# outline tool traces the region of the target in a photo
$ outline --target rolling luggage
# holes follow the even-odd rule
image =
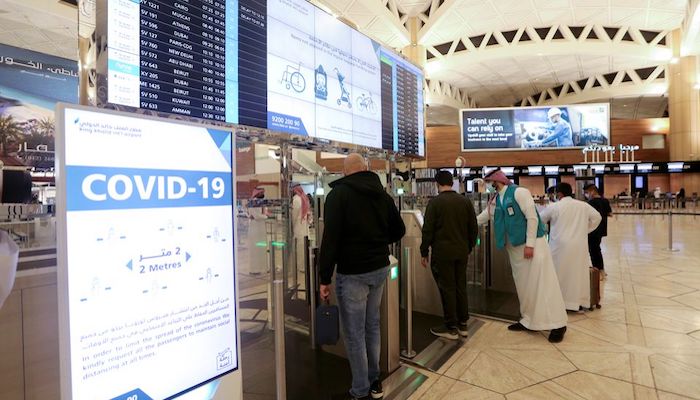
[[[600,301],[601,303],[601,283],[600,276],[601,272],[598,268],[590,267],[590,306],[589,310],[591,311],[597,308],[601,308]]]

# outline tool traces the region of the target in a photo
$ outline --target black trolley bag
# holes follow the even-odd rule
[[[339,310],[337,305],[322,304],[317,307],[315,318],[316,324],[316,336],[315,340],[318,345],[336,345],[339,339]]]

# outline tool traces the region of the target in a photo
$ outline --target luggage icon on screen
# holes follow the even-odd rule
[[[328,91],[327,84],[327,75],[322,65],[319,64],[318,68],[315,71],[315,94],[316,98],[323,100],[327,100]]]
[[[232,354],[231,350],[228,348],[223,351],[217,354],[217,370],[225,369],[226,368],[231,366],[233,362],[232,358]]]

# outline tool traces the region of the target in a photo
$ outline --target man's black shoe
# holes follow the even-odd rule
[[[508,326],[508,330],[513,331],[530,331],[530,329],[529,329],[524,326],[519,322],[517,323],[515,323]]]
[[[384,395],[384,390],[383,392],[382,384],[380,380],[376,380],[371,384],[370,391],[370,397],[373,399],[382,399]]]
[[[552,343],[559,343],[563,340],[564,336],[565,333],[567,329],[565,325],[564,327],[555,329],[551,331],[548,340]]]

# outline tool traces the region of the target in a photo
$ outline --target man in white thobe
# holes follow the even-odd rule
[[[571,185],[564,182],[557,185],[556,193],[558,201],[544,209],[541,213],[541,218],[544,223],[550,223],[550,246],[559,283],[567,310],[576,311],[590,307],[590,288],[589,269],[592,265],[587,243],[589,233],[596,229],[602,219],[600,213],[587,203],[571,197],[573,193]]]
[[[545,229],[539,218],[531,193],[526,189],[512,184],[502,171],[494,170],[484,177],[488,191],[497,193],[488,206],[476,219],[480,225],[486,224],[492,217],[494,222],[494,235],[497,248],[507,250],[520,304],[521,320],[507,328],[512,331],[539,331],[550,330],[549,341],[555,343],[562,342],[566,330],[567,316],[548,243],[545,238]]]

